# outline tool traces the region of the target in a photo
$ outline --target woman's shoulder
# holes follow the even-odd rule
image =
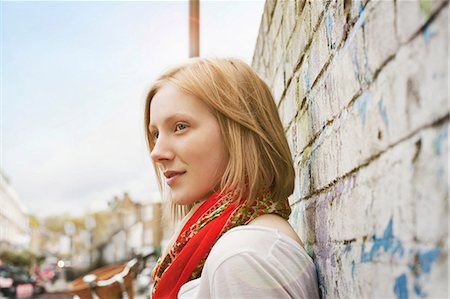
[[[298,262],[314,267],[311,257],[307,254],[302,245],[279,229],[255,224],[256,225],[247,225],[235,227],[224,234],[216,243],[213,247],[208,257],[209,268],[218,269],[225,263],[229,265],[237,261],[240,263],[246,260],[250,262],[261,259],[265,261],[265,265],[270,267],[280,263],[287,262],[291,259],[293,255],[297,257]]]
[[[237,298],[250,298],[254,297],[275,298],[318,298],[316,273],[315,266],[311,258],[299,243],[277,229],[269,227],[253,225],[246,225],[231,229],[220,238],[213,247],[206,261],[201,278],[197,283],[200,284],[199,294],[208,294],[203,297],[215,297],[214,294],[221,294],[226,297]]]

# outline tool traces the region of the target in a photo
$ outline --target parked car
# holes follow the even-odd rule
[[[9,292],[10,289],[13,285],[14,279],[13,281],[13,276],[8,266],[4,265],[0,265],[0,291],[3,296],[8,296],[10,291]]]
[[[3,295],[9,298],[21,299],[28,298],[32,298],[34,294],[35,282],[29,273],[25,270],[21,268],[9,265],[2,265],[0,271],[3,278],[3,286],[1,289]]]

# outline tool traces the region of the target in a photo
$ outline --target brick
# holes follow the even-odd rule
[[[318,276],[323,298],[392,298],[401,296],[418,297],[447,297],[448,255],[448,126],[449,122],[448,89],[448,5],[440,1],[336,1],[308,1],[281,1],[266,3],[266,11],[271,4],[273,13],[263,16],[256,52],[260,57],[254,59],[254,64],[273,91],[289,144],[296,174],[294,192],[288,199],[292,207],[290,222],[318,267]],[[429,14],[425,15],[420,11],[421,5]]]
[[[413,0],[408,1],[396,1],[397,10],[396,27],[398,36],[401,43],[405,43],[415,34],[420,30],[423,25],[428,21],[432,14],[436,12],[444,3],[445,1],[441,0],[427,1]]]
[[[273,81],[272,82],[271,89],[273,93],[274,99],[277,106],[278,106],[281,100],[281,97],[284,91],[285,86],[284,77],[284,73],[283,68],[278,68],[277,73],[276,73]]]
[[[367,4],[367,10],[370,10],[367,14],[364,26],[365,48],[367,55],[368,66],[371,74],[374,74],[382,65],[387,59],[395,53],[399,46],[394,29],[395,27],[395,3],[390,1],[372,1]]]
[[[284,48],[286,48],[287,42],[290,38],[296,24],[296,1],[289,1],[289,0],[285,2],[284,6],[283,21],[283,25],[281,30],[283,30],[284,34],[283,33],[284,38],[283,42]]]
[[[311,110],[306,106],[303,110],[299,112],[295,122],[296,130],[296,138],[298,151],[296,152],[298,153],[302,152],[305,148],[310,142],[314,136],[312,117],[310,113]]]
[[[328,45],[329,49],[333,51],[337,49],[341,44],[343,39],[344,33],[346,26],[346,18],[344,8],[344,1],[331,1],[328,7],[325,11],[324,17],[324,21],[326,28],[326,33]]]
[[[310,0],[311,14],[311,27],[314,31],[319,24],[320,17],[322,16],[325,9],[330,1],[331,0],[319,0],[321,1]]]
[[[331,124],[331,132],[329,136],[324,135],[315,143],[314,148],[318,150],[317,156],[318,162],[324,159],[330,159],[328,152],[333,151],[340,154],[332,160],[334,164],[322,162],[328,168],[313,167],[313,175],[319,189],[328,184],[336,177],[340,177],[363,163],[372,156],[378,153],[407,135],[425,125],[446,115],[449,111],[447,104],[447,89],[446,84],[448,76],[447,68],[438,57],[444,57],[442,47],[445,42],[437,32],[435,38],[428,41],[428,45],[419,37],[408,47],[401,50],[393,61],[385,67],[372,87],[361,95],[346,112],[342,112]],[[413,96],[407,92],[415,85],[407,82],[422,82],[413,93],[422,98],[418,103],[429,103],[418,108]],[[342,143],[347,144],[352,140],[358,140],[355,146],[343,148]],[[391,125],[391,119],[395,119],[395,125]],[[419,62],[413,65],[411,61]]]
[[[281,102],[279,106],[279,111],[283,126],[286,130],[288,129],[289,125],[293,120],[297,112],[298,107],[297,106],[297,100],[296,96],[297,92],[297,85],[294,80],[289,86],[284,97]]]
[[[314,36],[309,50],[310,55],[308,72],[308,76],[312,86],[316,80],[318,76],[325,64],[330,58],[330,54],[328,46],[327,36],[325,22],[321,22],[319,26],[317,31]]]
[[[286,54],[286,63],[288,66],[286,69],[286,75],[289,79],[292,75],[293,70],[297,65],[304,54],[305,48],[309,41],[312,36],[312,33],[310,25],[311,12],[309,8],[309,1],[301,16],[299,17],[293,33],[288,43]]]
[[[415,221],[415,234],[418,242],[431,244],[435,243],[441,239],[447,239],[448,230],[442,228],[447,227],[448,211],[447,207],[449,190],[448,189],[448,126],[441,126],[426,134],[421,134],[420,138],[415,141],[415,158],[411,166],[412,170],[409,171],[412,173],[411,183],[413,191],[413,199],[412,204],[414,209]]]
[[[315,211],[310,212],[311,217],[316,219],[315,226],[311,227],[310,222],[302,219],[300,223],[316,234],[314,250],[317,262],[323,268],[322,272],[330,283],[334,292],[337,288],[341,293],[334,294],[336,298],[345,298],[345,295],[356,289],[351,286],[351,281],[356,280],[358,285],[366,285],[368,278],[374,289],[364,289],[363,297],[383,296],[393,296],[394,280],[403,273],[411,274],[419,252],[426,252],[430,247],[442,251],[448,247],[447,243],[438,245],[440,240],[447,240],[448,229],[443,229],[448,215],[447,206],[448,187],[443,184],[437,185],[439,175],[434,175],[436,182],[432,184],[427,184],[428,188],[435,185],[437,189],[433,189],[432,194],[443,192],[436,202],[427,201],[428,209],[419,214],[414,209],[418,199],[414,191],[416,184],[413,176],[423,174],[427,167],[436,170],[433,166],[425,166],[425,163],[411,171],[411,162],[416,156],[416,141],[422,139],[424,147],[432,148],[437,139],[441,140],[442,150],[448,145],[448,135],[441,133],[447,131],[448,121],[437,127],[433,127],[423,131],[383,153],[380,157],[353,175],[337,183],[329,190],[308,200],[308,204],[311,210],[312,202],[316,202]],[[428,232],[438,232],[424,243],[416,233],[414,226],[421,217],[425,221],[436,221],[436,227],[428,226]],[[383,283],[382,279],[371,277],[387,270],[394,271],[395,276],[384,279],[384,283],[392,283],[385,293],[380,293],[379,288]],[[350,272],[345,277],[343,269],[355,268],[349,281]],[[335,273],[340,273],[342,278],[338,280],[338,288],[334,284]],[[435,283],[445,286],[442,278],[435,277]],[[448,256],[440,256],[441,262],[446,263]],[[436,160],[435,165],[442,163],[443,156]],[[423,155],[423,161],[429,161],[429,156]],[[303,232],[304,237],[312,232]],[[408,288],[413,289],[412,283]],[[339,265],[343,260],[345,264]],[[357,281],[363,277],[363,281]],[[348,244],[344,242],[350,240]]]
[[[348,9],[348,14],[350,23],[354,23],[363,15],[362,12],[364,11],[365,5],[367,2],[368,1],[354,0],[349,3],[350,6],[346,9]]]
[[[301,100],[306,97],[309,92],[311,88],[312,83],[309,77],[309,52],[304,54],[303,60],[296,75],[298,76],[298,87],[299,99],[302,99]]]
[[[268,25],[270,26],[271,24],[273,13],[276,5],[278,1],[276,0],[268,0],[265,2],[264,11],[264,15],[267,17],[268,21]]]
[[[352,67],[354,73],[362,87],[366,87],[372,79],[372,74],[369,68],[368,58],[364,42],[364,35],[363,28],[365,20],[366,10],[364,10],[358,20],[351,29],[341,51],[347,55],[351,58],[351,63],[348,65]]]

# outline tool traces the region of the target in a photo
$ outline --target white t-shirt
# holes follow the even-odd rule
[[[213,247],[206,261],[200,278],[188,282],[182,286],[177,297],[181,299],[190,298],[259,298],[319,298],[316,271],[315,266],[311,258],[301,246],[291,238],[275,229],[266,227],[245,225],[233,228],[222,236]]]

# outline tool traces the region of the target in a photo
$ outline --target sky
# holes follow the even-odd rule
[[[102,1],[98,2],[88,1],[1,1],[1,40],[0,169],[16,192],[30,214],[40,217],[64,213],[78,215],[105,207],[107,201],[127,191],[134,200],[144,201],[158,191],[144,137],[143,120],[144,99],[151,82],[167,68],[188,59],[188,1],[182,1]],[[264,5],[264,1],[200,1],[200,56],[236,56],[251,64]]]

